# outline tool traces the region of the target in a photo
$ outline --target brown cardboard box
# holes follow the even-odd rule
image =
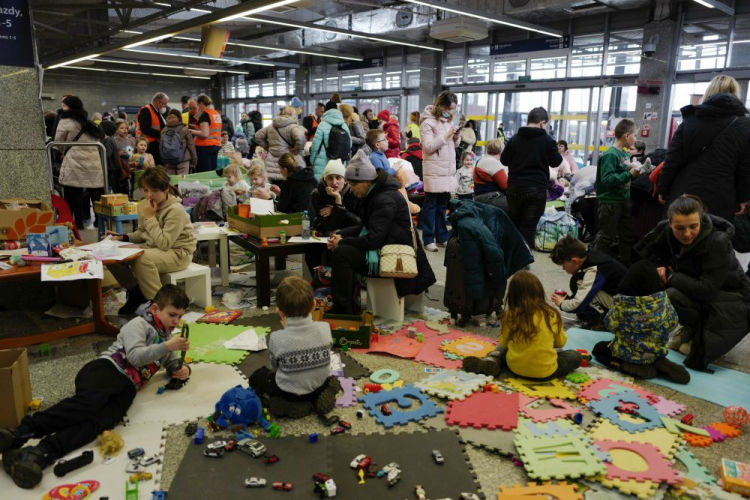
[[[100,197],[101,205],[107,206],[122,205],[128,202],[128,196],[125,194],[105,194]]]
[[[54,221],[54,212],[44,203],[39,200],[32,200],[17,198],[0,199],[0,240],[25,240],[26,233],[44,233],[47,226],[53,225]],[[13,201],[27,204],[29,207],[17,210],[10,210],[6,207]]]
[[[280,236],[281,231],[285,231],[287,239],[294,236],[301,236],[302,232],[302,213],[289,214],[279,213],[263,215],[256,215],[251,213],[249,218],[240,217],[237,213],[237,207],[229,207],[227,220],[230,228],[231,228],[259,239],[263,237],[271,238]],[[288,224],[283,224],[279,221],[288,221]]]
[[[0,350],[0,428],[17,426],[28,410],[28,406],[32,399],[30,378],[28,364],[28,357],[26,349],[11,349],[9,350]]]
[[[201,32],[201,43],[199,49],[199,56],[207,55],[215,58],[219,58],[223,57],[226,48],[226,44],[229,38],[229,32],[230,31],[213,26],[203,26]]]

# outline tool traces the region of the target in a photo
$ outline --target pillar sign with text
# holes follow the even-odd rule
[[[0,66],[31,67],[35,66],[31,25],[28,0],[0,0]]]

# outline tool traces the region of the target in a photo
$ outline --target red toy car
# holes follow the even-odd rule
[[[318,482],[324,482],[330,479],[330,476],[327,475],[319,472],[313,475],[313,481]]]
[[[281,459],[279,457],[275,455],[271,455],[271,456],[264,458],[263,461],[264,464],[269,465],[277,462]]]
[[[388,405],[387,404],[383,404],[380,409],[384,416],[390,416],[392,413]]]
[[[277,481],[272,484],[272,487],[276,490],[286,491],[290,491],[292,489],[292,485],[293,484],[284,482],[278,481]]]

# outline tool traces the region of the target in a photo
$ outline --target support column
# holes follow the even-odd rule
[[[441,92],[441,75],[442,53],[427,50],[420,54],[420,73],[419,96],[419,107],[420,113],[428,105],[433,104],[436,97]]]

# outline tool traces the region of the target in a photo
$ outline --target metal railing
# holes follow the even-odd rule
[[[54,180],[52,154],[52,149],[59,146],[64,147],[94,147],[98,148],[102,165],[103,174],[104,190],[105,195],[109,192],[108,175],[106,157],[106,150],[103,144],[99,142],[84,142],[52,141],[46,145],[46,151],[49,169],[49,179],[51,191],[54,191]]]

